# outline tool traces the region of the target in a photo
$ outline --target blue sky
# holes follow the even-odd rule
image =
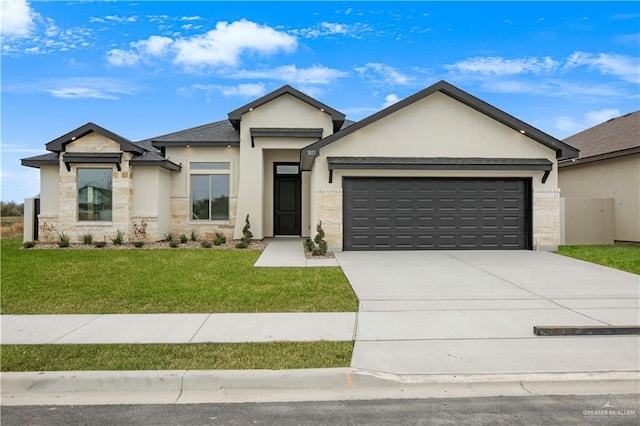
[[[227,113],[287,83],[358,120],[443,79],[560,139],[616,116],[640,109],[640,3],[636,2],[469,2],[180,2],[48,1],[2,0],[1,103],[2,201],[19,201],[39,192],[38,170],[20,166],[19,159],[44,153],[44,143],[91,121],[134,141],[226,118]]]

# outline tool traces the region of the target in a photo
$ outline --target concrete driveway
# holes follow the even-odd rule
[[[335,254],[360,301],[352,367],[398,374],[480,374],[565,372],[640,371],[640,336],[610,336],[538,337],[533,334],[533,327],[545,325],[577,326],[584,325],[640,325],[640,276],[545,252],[521,251],[405,251],[401,252],[346,252]]]

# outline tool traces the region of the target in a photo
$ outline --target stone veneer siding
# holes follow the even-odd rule
[[[533,188],[532,219],[533,246],[534,250],[542,250],[555,251],[560,241],[560,191],[556,189],[539,189]],[[321,222],[326,235],[325,239],[332,250],[341,250],[343,241],[343,207],[342,189],[338,190],[316,191],[316,219]],[[315,236],[315,230],[310,237]]]
[[[560,243],[560,189],[546,189],[534,188],[532,204],[533,211],[532,216],[533,226],[533,249],[540,250],[555,251]]]
[[[201,239],[211,239],[215,238],[215,232],[222,232],[228,241],[233,240],[234,229],[235,225],[237,206],[237,197],[229,197],[229,221],[194,221],[190,220],[191,212],[191,205],[189,197],[172,197],[170,202],[171,216],[171,232],[176,236],[183,234],[190,236],[192,231],[196,232]]]

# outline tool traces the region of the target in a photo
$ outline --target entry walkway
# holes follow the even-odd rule
[[[134,314],[84,315],[1,315],[2,344],[98,344],[121,343],[221,343],[287,341],[353,341],[357,313],[263,313],[247,314],[243,313],[205,314]]]
[[[267,246],[263,253],[253,266],[258,267],[310,267],[339,266],[335,258],[323,259],[306,259],[303,244],[304,238],[294,237],[277,237],[265,240]]]

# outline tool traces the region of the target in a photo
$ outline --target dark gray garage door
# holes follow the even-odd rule
[[[461,249],[527,249],[531,248],[530,235],[530,179],[450,179],[428,178],[343,178],[343,198],[344,250],[438,250]]]

